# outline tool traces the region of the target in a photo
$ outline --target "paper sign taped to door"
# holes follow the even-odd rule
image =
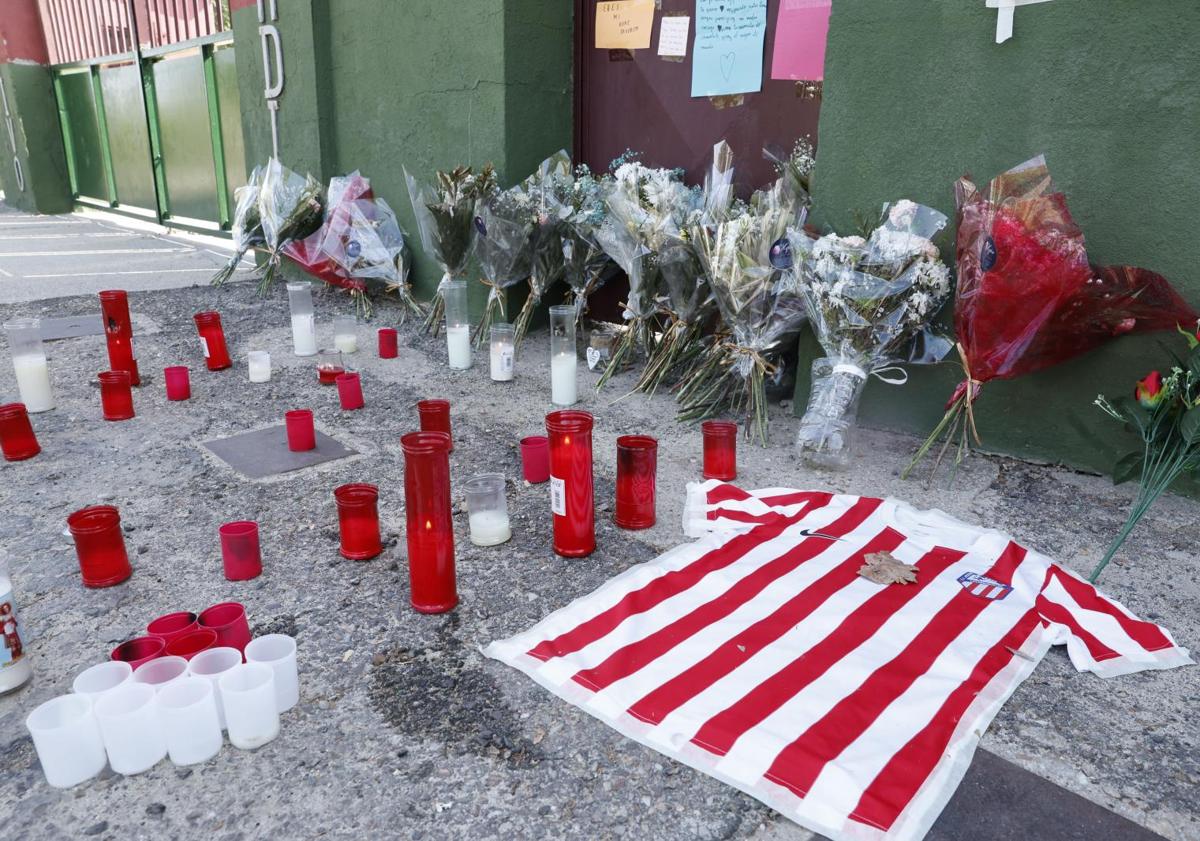
[[[681,57],[686,56],[687,52],[690,21],[690,16],[669,16],[662,18],[660,25],[658,55],[666,57]]]
[[[696,0],[696,38],[693,46],[692,97],[717,96],[756,92],[762,88],[763,46],[766,23],[767,0]]]
[[[595,35],[595,47],[599,49],[645,49],[650,47],[655,7],[654,0],[615,0],[611,2],[598,2],[596,8]]]
[[[771,75],[773,79],[810,80],[822,80],[826,44],[832,0],[781,0],[776,25]]]

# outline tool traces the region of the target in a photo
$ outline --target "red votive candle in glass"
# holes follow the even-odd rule
[[[360,374],[356,372],[339,374],[336,378],[336,382],[341,408],[345,410],[356,410],[364,407],[364,400],[361,385]]]
[[[438,432],[445,433],[449,440],[449,452],[453,452],[453,442],[450,417],[450,404],[448,400],[439,399],[420,400],[417,405],[421,432]]]
[[[316,441],[312,410],[290,410],[285,415],[285,423],[288,447],[290,451],[299,452],[315,449]]]
[[[653,526],[656,520],[655,501],[657,442],[652,436],[628,435],[617,438],[616,502],[614,520],[619,527],[627,529],[645,529]]]
[[[195,314],[194,319],[197,326],[203,352],[208,370],[213,371],[229,368],[232,364],[227,347],[220,315],[214,311],[206,311]]]
[[[21,403],[0,404],[0,449],[6,461],[17,461],[30,458],[38,454],[41,450],[32,427],[25,405]]]
[[[134,671],[144,663],[165,655],[165,640],[157,636],[144,636],[134,638],[123,643],[114,648],[110,656],[110,660],[128,662]]]
[[[705,421],[701,426],[703,441],[703,478],[714,479],[729,481],[736,479],[736,450],[737,424],[729,421]]]
[[[199,627],[177,636],[167,642],[163,650],[164,656],[178,656],[188,660],[201,652],[217,646],[219,642],[219,635],[217,631],[211,628]],[[220,642],[221,646],[227,643]]]
[[[378,332],[378,349],[379,357],[385,359],[390,359],[398,357],[398,331],[393,328],[381,328]]]
[[[593,415],[581,410],[559,410],[547,415],[546,420],[549,442],[550,483],[553,524],[553,550],[562,557],[584,557],[595,550],[592,444],[591,436],[593,424]]]
[[[137,363],[133,354],[132,337],[133,333],[126,290],[107,290],[99,292],[102,317],[104,324],[111,370],[129,372],[131,386],[140,386],[140,378]]]
[[[405,464],[405,493],[407,544],[410,572],[411,603],[414,609],[423,613],[441,613],[453,609],[457,603],[454,541],[451,502],[449,465],[450,435],[444,432],[410,432],[401,438]]]
[[[189,369],[185,366],[171,366],[164,368],[164,378],[167,400],[172,401],[180,401],[187,400],[191,398]]]
[[[547,436],[528,436],[520,440],[523,478],[532,484],[536,484],[548,481],[550,473],[549,468],[549,445]]]
[[[227,580],[236,581],[253,579],[262,573],[262,568],[258,524],[252,521],[235,521],[220,525],[219,532],[224,571]]]
[[[251,637],[244,606],[240,603],[227,602],[214,605],[201,612],[199,616],[200,630],[210,629],[216,633],[215,645],[237,648],[240,652],[249,642]]]
[[[195,630],[199,627],[197,614],[187,611],[182,611],[166,614],[155,619],[148,623],[146,630],[149,636],[161,638],[166,644],[177,637]]]
[[[320,351],[317,361],[318,382],[323,385],[335,384],[337,376],[346,373],[341,352],[336,349],[327,349]]]
[[[380,528],[377,505],[378,495],[378,486],[365,483],[351,483],[335,488],[334,493],[338,513],[341,544],[340,551],[344,557],[354,560],[365,560],[378,556],[382,551]]]
[[[98,374],[103,415],[104,419],[108,421],[119,421],[133,418],[135,414],[133,404],[129,375],[127,371],[109,371]]]
[[[67,519],[68,527],[73,537],[85,587],[98,588],[116,585],[128,579],[132,573],[123,538],[118,510],[114,506],[100,505],[83,508],[71,514]]]

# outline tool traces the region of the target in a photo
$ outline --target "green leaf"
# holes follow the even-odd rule
[[[1196,343],[1187,358],[1187,366],[1195,375],[1200,375],[1200,343]]]
[[[1183,415],[1179,422],[1179,430],[1182,437],[1188,444],[1194,444],[1200,441],[1200,407],[1193,407],[1186,411]]]
[[[1189,348],[1194,349],[1200,348],[1200,340],[1197,336],[1185,329],[1181,325],[1177,325],[1178,332],[1184,336],[1188,344]]]
[[[1113,469],[1113,485],[1119,485],[1141,476],[1144,455],[1140,452],[1131,452],[1118,460]]]

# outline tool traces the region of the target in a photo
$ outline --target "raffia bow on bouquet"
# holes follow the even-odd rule
[[[526,279],[529,273],[531,239],[530,234],[532,225],[527,207],[518,189],[514,188],[493,194],[480,202],[476,219],[476,234],[475,253],[483,274],[481,282],[489,288],[485,312],[476,328],[475,339],[476,347],[489,341],[489,331],[498,314],[503,321],[507,318],[507,290]]]
[[[870,375],[899,386],[908,378],[897,362],[937,362],[951,349],[950,341],[931,334],[929,326],[951,291],[950,274],[931,238],[947,224],[945,214],[905,200],[884,207],[881,222],[866,239],[828,234],[814,241],[798,232],[792,232],[791,245],[809,320],[827,356],[814,362],[811,395],[797,435],[797,453],[816,467],[845,467],[859,397]]]
[[[495,172],[489,163],[477,173],[467,166],[461,166],[451,171],[437,171],[435,186],[423,185],[405,170],[405,177],[423,248],[426,254],[437,262],[443,273],[423,325],[425,331],[437,334],[444,318],[444,301],[441,293],[450,281],[458,279],[463,275],[474,246],[476,206],[479,200],[491,194],[496,188]]]
[[[563,149],[540,164],[537,170],[526,179],[519,188],[529,211],[531,224],[529,253],[530,269],[528,276],[529,293],[514,323],[514,344],[519,346],[527,332],[534,313],[546,290],[564,274],[563,234],[570,211],[563,198],[570,195],[573,182],[570,158]]]

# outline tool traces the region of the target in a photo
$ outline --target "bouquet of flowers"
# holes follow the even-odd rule
[[[916,334],[926,334],[930,323],[951,291],[950,274],[931,238],[946,225],[946,215],[904,199],[884,208],[882,222],[866,239],[828,234],[812,242],[802,233],[793,231],[790,240],[808,317],[827,356],[814,362],[811,395],[798,432],[797,451],[801,457],[818,466],[844,467],[848,456],[848,439],[861,392],[870,374],[892,384],[903,384],[907,375],[889,377],[884,374],[898,361],[910,361],[905,351]],[[943,356],[951,348],[948,340],[937,340]]]
[[[256,164],[246,184],[236,189],[234,193],[235,203],[235,211],[232,223],[232,235],[235,251],[229,261],[213,277],[211,281],[214,285],[220,285],[232,277],[246,252],[265,243],[259,207],[259,197],[265,168]]]
[[[634,232],[615,215],[609,214],[596,232],[597,243],[627,275],[630,289],[623,315],[628,324],[612,326],[619,334],[613,343],[606,367],[598,382],[598,388],[603,386],[621,367],[635,346],[649,341],[645,336],[634,332],[649,328],[650,305],[645,299],[645,274],[649,251]]]
[[[763,149],[764,157],[773,163],[777,176],[784,179],[787,187],[798,203],[807,208],[811,206],[811,179],[815,164],[815,151],[810,140],[806,136],[797,139],[789,153],[781,154],[768,149]]]
[[[806,316],[799,282],[790,268],[790,249],[786,238],[789,227],[802,225],[805,212],[781,178],[770,190],[757,192],[748,208],[711,228],[697,226],[696,246],[718,308],[730,334],[712,345],[679,388],[680,420],[698,420],[711,417],[726,409],[746,413],[746,436],[756,436],[765,447],[768,421],[765,380],[776,372],[785,342],[795,337]]]
[[[394,212],[384,200],[360,198],[343,202],[327,221],[320,250],[348,279],[346,283],[334,284],[350,289],[364,313],[369,315],[371,307],[368,292],[377,290],[383,294],[397,294],[402,304],[402,320],[407,314],[424,315],[423,309],[413,296],[409,279],[411,262],[405,235]]]
[[[561,234],[564,269],[564,278],[570,288],[571,302],[575,306],[577,327],[582,320],[588,297],[602,285],[613,262],[598,242],[597,232],[604,222],[606,210],[602,194],[601,181],[594,177],[586,165],[579,165],[569,191],[564,195],[551,196],[550,200],[559,204],[559,214],[565,221]]]
[[[1110,403],[1102,394],[1094,402],[1107,414],[1137,431],[1142,441],[1142,447],[1122,457],[1114,466],[1113,481],[1117,484],[1139,477],[1139,489],[1129,517],[1088,579],[1094,582],[1154,502],[1184,473],[1200,470],[1200,323],[1194,323],[1192,332],[1179,328],[1188,343],[1189,351],[1185,359],[1178,359],[1166,378],[1155,370],[1136,384],[1133,398],[1120,398]]]
[[[973,406],[987,380],[1012,378],[1077,357],[1120,335],[1173,328],[1198,317],[1163,277],[1147,270],[1125,266],[1101,268],[1089,265],[1083,234],[1068,212],[1065,194],[1056,191],[1042,155],[994,178],[985,193],[965,176],[955,184],[958,213],[957,257],[958,277],[955,322],[958,349],[965,376],[948,401],[945,415],[902,474],[906,476],[939,439],[945,438],[938,461],[957,439],[955,466],[966,456],[970,440],[979,441]]]
[[[332,178],[326,193],[325,220],[321,228],[304,238],[290,241],[282,249],[283,255],[313,276],[332,286],[349,290],[352,294],[360,287],[321,249],[331,220],[340,213],[344,213],[347,202],[362,198],[371,198],[373,194],[368,181],[357,172]]]
[[[537,171],[529,176],[521,186],[532,215],[530,253],[529,293],[515,323],[514,330],[514,344],[519,346],[527,331],[534,312],[547,288],[564,273],[563,234],[567,212],[560,197],[570,194],[572,179],[571,160],[565,151],[561,150],[540,164]]]
[[[490,289],[484,314],[476,329],[475,341],[478,347],[489,341],[489,329],[497,312],[505,320],[507,289],[526,279],[529,274],[531,234],[532,225],[524,194],[517,188],[511,188],[480,200],[475,222],[476,232],[475,253],[483,273],[481,280]]]
[[[496,188],[495,172],[490,164],[475,174],[470,167],[461,166],[451,171],[438,171],[436,186],[422,185],[405,170],[405,177],[423,248],[442,268],[443,275],[424,322],[424,330],[438,332],[444,315],[444,304],[441,293],[446,284],[464,272],[474,244],[476,207],[478,200],[492,193]]]
[[[324,217],[325,191],[321,184],[310,175],[301,176],[285,167],[273,157],[266,166],[259,194],[259,212],[268,257],[263,267],[259,290],[263,295],[269,289],[279,268],[285,246],[291,241],[304,239],[314,233],[321,225]]]

